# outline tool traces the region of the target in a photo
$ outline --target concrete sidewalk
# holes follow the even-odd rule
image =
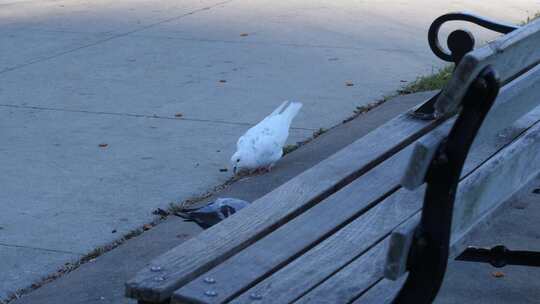
[[[199,227],[191,223],[184,222],[176,216],[170,216],[154,228],[133,239],[73,271],[16,300],[13,304],[51,304],[55,303],[88,304],[117,303],[136,304],[134,300],[123,298],[124,283],[154,258],[173,248],[201,231]],[[399,97],[390,101],[350,122],[337,127],[294,152],[284,157],[282,170],[243,180],[216,194],[220,197],[237,197],[251,201],[256,199],[339,150],[380,125],[428,97],[432,93],[423,93]],[[536,303],[540,295],[540,283],[536,279],[540,273],[537,269],[517,266],[509,266],[503,269],[497,269],[485,264],[454,262],[450,263],[444,285],[436,303]],[[496,213],[496,217],[485,225],[478,227],[471,237],[473,245],[489,247],[498,244],[505,244],[513,249],[538,250],[540,203],[540,195],[531,192],[540,186],[540,178],[537,178],[511,199]],[[505,277],[497,278],[492,275],[493,271],[502,271]]]
[[[219,172],[227,165],[237,139],[247,128],[269,113],[284,99],[297,99],[306,105],[293,125],[290,143],[310,137],[314,130],[333,126],[351,114],[355,107],[368,103],[398,88],[418,75],[428,73],[442,63],[431,54],[426,42],[426,31],[431,21],[444,12],[465,9],[511,22],[523,20],[537,10],[538,1],[493,1],[483,4],[476,1],[436,1],[418,0],[411,3],[384,2],[276,1],[161,0],[151,1],[14,0],[0,3],[0,167],[0,206],[0,300],[54,272],[61,267],[153,220],[152,210],[202,194],[230,177],[231,172]],[[285,164],[278,164],[276,171],[284,170]],[[480,37],[490,37],[480,31]]]
[[[13,304],[19,304],[58,303],[67,302],[71,304],[108,303],[136,303],[123,297],[124,283],[155,257],[164,253],[201,231],[199,227],[192,223],[186,222],[175,216],[171,216],[152,229],[97,258],[94,262],[84,264],[74,271],[30,293]],[[235,197],[249,201],[253,201],[281,185],[290,179],[311,167],[398,115],[431,96],[432,92],[403,96],[385,103],[357,119],[338,126],[286,156],[281,161],[283,167],[279,170],[273,170],[266,174],[241,180],[227,188],[215,194],[211,199],[218,197]]]

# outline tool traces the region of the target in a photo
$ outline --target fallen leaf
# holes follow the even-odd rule
[[[222,168],[218,170],[221,172],[226,172],[229,170],[226,168]]]
[[[355,86],[353,85],[355,84],[350,81],[346,81],[345,84],[347,86]]]
[[[100,146],[98,147],[104,148],[108,146],[108,144],[106,143],[102,143],[98,145]]]
[[[115,230],[112,230],[111,233],[116,233],[117,232],[116,228]]]
[[[241,33],[240,35],[241,37],[245,37],[249,35],[248,33]]]
[[[175,113],[175,117],[181,117],[184,115],[181,113]]]
[[[227,81],[223,79],[219,80],[220,83],[226,83]]]
[[[496,272],[492,272],[492,276],[496,278],[501,278],[505,276],[505,274],[503,272],[499,271],[494,271]]]
[[[143,230],[146,231],[152,228],[152,225],[148,224],[144,224],[146,225],[143,225]]]

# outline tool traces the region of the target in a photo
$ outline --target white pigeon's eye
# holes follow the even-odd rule
[[[238,163],[240,160],[241,159],[237,159],[236,162]]]

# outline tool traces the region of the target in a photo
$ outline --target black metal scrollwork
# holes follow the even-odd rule
[[[447,43],[450,53],[443,49],[438,39],[439,30],[444,23],[451,21],[464,21],[473,23],[490,30],[501,33],[506,34],[520,27],[519,26],[511,25],[498,22],[482,17],[473,14],[460,12],[456,12],[443,15],[434,20],[429,29],[428,34],[428,38],[429,46],[436,56],[445,61],[457,63],[461,60],[466,53],[473,50],[475,41],[473,36],[468,30],[456,30],[451,33],[448,38]]]
[[[438,38],[440,28],[445,23],[451,21],[464,21],[473,23],[490,30],[501,33],[506,34],[519,28],[519,26],[511,25],[495,21],[469,13],[459,12],[454,12],[443,15],[434,20],[429,29],[428,34],[428,41],[431,49],[435,55],[445,61],[452,62],[457,66],[460,61],[466,54],[474,49],[475,40],[473,34],[467,30],[459,29],[451,32],[447,39],[447,44],[450,52],[443,49]],[[412,117],[419,119],[428,120],[435,119],[434,112],[434,105],[438,98],[440,93],[437,93],[417,109],[411,113]]]

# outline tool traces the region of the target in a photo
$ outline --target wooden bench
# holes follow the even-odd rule
[[[540,123],[540,66],[536,65],[540,59],[540,21],[535,21],[518,29],[470,15],[454,13],[442,16],[433,23],[429,37],[431,47],[439,57],[456,62],[457,66],[446,88],[435,97],[386,123],[337,153],[255,201],[250,206],[154,260],[126,284],[126,295],[143,303],[379,303],[410,297],[411,292],[405,288],[421,269],[410,255],[433,257],[421,251],[423,244],[430,248],[431,240],[422,239],[422,232],[441,229],[434,244],[447,244],[446,256],[454,257],[465,248],[468,232],[540,171]],[[462,30],[450,34],[449,45],[452,54],[442,51],[436,39],[440,25],[449,20],[467,20],[507,34],[480,48],[472,51],[471,36]],[[448,239],[444,239],[444,229],[450,230],[450,222],[433,225],[439,211],[432,201],[442,197],[448,207],[444,216],[454,219]],[[425,295],[412,295],[424,299],[416,303],[429,302],[439,288],[434,285]],[[451,174],[441,173],[441,165],[449,154]],[[443,250],[434,261],[446,267]],[[462,171],[458,159],[467,156]],[[442,182],[454,178],[456,184]],[[428,206],[422,214],[422,201]],[[470,152],[467,144],[474,139]],[[491,107],[484,120],[484,112]]]

